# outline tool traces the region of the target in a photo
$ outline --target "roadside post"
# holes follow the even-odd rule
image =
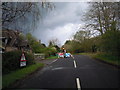
[[[64,57],[65,59],[66,55],[66,51],[65,48],[61,48],[63,49]]]
[[[20,67],[26,66],[26,63],[27,59],[26,61],[25,56],[23,52],[20,60]]]

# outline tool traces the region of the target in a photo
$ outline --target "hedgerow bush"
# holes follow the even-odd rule
[[[20,61],[22,54],[22,52],[17,50],[18,51],[14,51],[3,53],[2,56],[2,73],[5,74],[9,73],[10,72],[15,70],[20,69]],[[27,67],[29,65],[34,64],[34,56],[32,54],[26,53],[25,52],[25,57],[27,61]]]
[[[35,56],[31,53],[25,53],[26,58],[27,62],[27,65],[35,64],[34,57]]]

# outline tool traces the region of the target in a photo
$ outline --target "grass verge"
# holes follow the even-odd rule
[[[21,79],[25,77],[33,72],[39,68],[44,66],[44,64],[38,63],[37,64],[31,65],[27,67],[23,68],[19,70],[15,71],[3,76],[2,79],[2,86],[3,88],[7,87],[12,84],[16,81]]]
[[[57,59],[59,57],[55,56],[51,56],[49,57],[45,58],[47,59]]]
[[[120,57],[114,56],[110,54],[104,53],[80,53],[80,55],[86,55],[96,59],[98,59],[111,64],[119,66],[117,65],[120,65]]]

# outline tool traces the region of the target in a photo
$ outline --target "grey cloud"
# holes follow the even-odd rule
[[[70,31],[69,31],[67,36],[63,37],[61,36],[64,35],[65,30],[64,28],[69,26],[67,25],[71,23],[72,24],[74,25],[70,28],[75,27],[75,25],[82,24],[84,23],[81,20],[83,16],[82,16],[84,12],[87,8],[87,4],[82,2],[83,3],[77,3],[61,2],[63,3],[59,2],[57,2],[55,3],[56,7],[55,10],[52,11],[47,14],[43,19],[43,23],[38,23],[37,31],[36,29],[34,32],[34,36],[43,41],[43,43],[47,44],[48,40],[49,40],[54,37],[55,37],[56,34],[56,36],[59,40],[60,42],[61,40],[61,44],[63,44],[63,40],[65,41],[66,39],[70,39],[69,38],[72,33],[77,31],[78,30],[74,30],[76,28],[73,28],[74,29]],[[59,28],[59,32],[58,30]],[[64,30],[62,30],[63,28]],[[60,33],[57,33],[58,32]]]

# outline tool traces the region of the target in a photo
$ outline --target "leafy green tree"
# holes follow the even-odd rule
[[[26,36],[31,47],[33,52],[36,53],[42,53],[44,51],[45,45],[40,43],[38,40],[29,33],[27,34],[26,35]]]
[[[91,36],[91,35],[90,31],[86,30],[83,31],[83,30],[76,32],[74,36],[74,40],[80,43],[79,44],[78,46],[77,44],[77,48],[79,45],[79,48],[81,52],[93,52],[91,51],[95,52],[96,51],[95,48],[95,43],[93,43],[93,42],[90,36]]]
[[[67,40],[64,45],[64,49],[65,48],[67,52],[73,53],[77,53],[82,52],[82,50],[79,42],[78,42],[74,40]]]
[[[60,47],[57,45],[53,46],[56,48],[57,52],[60,52]]]
[[[30,45],[34,45],[33,44],[36,40],[36,38],[32,36],[32,34],[31,33],[27,33],[26,35],[26,39],[27,38]]]
[[[120,2],[91,2],[93,3],[89,3],[89,7],[88,11],[85,16],[84,20],[86,21],[86,27],[88,28],[92,28],[91,30],[93,33],[94,34],[94,31],[97,31],[96,30],[101,33],[97,36],[89,39],[83,40],[85,42],[82,42],[82,46],[84,49],[88,49],[88,48],[92,47],[92,51],[94,52],[97,48],[97,51],[105,52],[110,53],[113,55],[118,55],[119,57],[120,53],[119,55],[120,48],[119,50],[120,43],[119,45],[120,39],[119,40],[120,36],[119,34],[120,30],[120,26],[119,28],[120,20],[120,14],[119,16],[120,10]],[[81,38],[79,37],[78,37],[79,39]],[[97,33],[95,32],[95,34]],[[81,34],[80,36],[82,36]]]
[[[42,43],[43,44],[41,44],[44,49],[46,47],[46,45]]]
[[[115,31],[114,30],[112,31],[107,31],[103,36],[102,34],[101,48],[103,52],[105,52],[109,53],[113,55],[120,56],[120,31],[119,30]]]
[[[49,47],[55,46],[54,45],[52,41],[49,41]]]
[[[48,57],[52,55],[56,55],[57,51],[56,48],[52,47],[53,48],[47,47],[45,49],[44,47],[43,53],[45,53],[45,56]]]

